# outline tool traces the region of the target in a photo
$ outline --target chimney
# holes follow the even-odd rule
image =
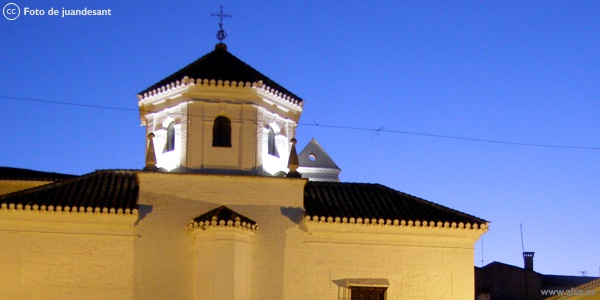
[[[533,271],[533,263],[534,253],[536,252],[523,252],[524,264],[524,269]]]

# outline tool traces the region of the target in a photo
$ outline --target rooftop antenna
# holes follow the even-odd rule
[[[524,274],[523,272],[525,279],[525,294],[526,298],[529,298],[528,293],[529,292],[528,285],[528,278],[526,270],[528,269],[527,266],[527,264],[525,262],[524,269]],[[524,256],[524,261],[526,261],[524,247],[524,241],[523,236],[522,223],[520,223],[520,231],[522,248],[523,258]]]
[[[586,277],[586,276],[588,272],[586,271],[580,271],[578,272],[582,274],[582,277]]]
[[[484,248],[483,235],[481,238],[481,267],[483,267],[484,261]]]
[[[522,223],[520,223],[520,230],[521,240],[522,248],[522,252],[526,252],[524,250],[524,243],[523,234]]]
[[[228,17],[230,18],[233,16],[226,14],[224,14],[223,11],[223,5],[220,5],[220,13],[218,14],[212,13],[211,16],[215,16],[219,17],[219,26],[220,30],[217,32],[216,36],[218,40],[219,40],[221,44],[222,42],[227,36],[226,32],[223,29],[222,25],[223,19],[224,17]]]

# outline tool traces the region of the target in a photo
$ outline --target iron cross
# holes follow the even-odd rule
[[[228,17],[231,18],[232,16],[223,13],[223,5],[220,5],[220,13],[218,14],[212,13],[211,16],[215,16],[219,17],[219,25],[220,29],[217,34],[216,36],[219,41],[222,42],[227,36],[226,32],[223,29],[222,25],[223,19],[224,17]]]

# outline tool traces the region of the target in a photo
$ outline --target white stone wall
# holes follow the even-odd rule
[[[260,155],[258,156],[257,165],[260,166],[260,175],[274,175],[280,172],[286,173],[289,171],[287,167],[291,146],[291,140],[295,135],[295,122],[282,117],[259,106],[258,111],[258,129],[256,134],[258,138],[257,151]],[[276,157],[268,153],[268,135],[270,127],[276,127],[275,144],[279,155]]]
[[[388,226],[345,224],[327,224],[315,231],[309,228],[310,235],[301,238],[302,247],[291,249],[286,255],[297,259],[286,274],[288,284],[286,299],[330,299],[337,294],[338,299],[350,299],[348,288],[345,283],[352,279],[384,279],[389,281],[386,299],[474,299],[473,246],[474,240],[482,233],[475,231],[456,235],[452,229],[432,228],[395,228]],[[306,288],[299,290],[294,282],[298,282]]]
[[[257,222],[260,230],[251,238],[249,299],[349,299],[345,280],[355,278],[383,278],[389,280],[388,299],[470,299],[474,298],[473,244],[484,231],[464,229],[399,227],[381,227],[370,225],[315,224],[306,226],[302,220],[303,179],[269,178],[215,175],[207,176],[167,174],[170,179],[156,174],[140,174],[141,184],[151,189],[144,189],[141,200],[152,206],[152,213],[139,223],[140,243],[147,232],[166,241],[158,244],[170,244],[168,249],[150,245],[141,246],[141,261],[152,260],[155,256],[167,257],[166,265],[149,266],[140,277],[155,276],[167,270],[176,286],[163,286],[159,283],[143,280],[139,290],[145,291],[144,297],[165,297],[175,289],[181,298],[192,299],[192,286],[201,274],[194,274],[194,240],[183,228],[191,219],[222,204]],[[174,251],[170,255],[164,251]]]
[[[252,105],[234,103],[195,101],[190,102],[188,120],[189,128],[186,136],[188,160],[187,167],[194,169],[206,169],[239,170],[249,172],[255,169],[256,161],[256,134],[256,108]],[[212,147],[212,140],[214,119],[219,116],[225,116],[231,120],[231,147]]]
[[[251,240],[254,232],[246,228],[218,227],[215,226],[204,229],[194,230],[194,236],[196,243],[196,255],[195,274],[197,274],[195,282],[196,299],[244,300],[249,299],[249,292]]]
[[[285,239],[285,231],[297,225],[281,213],[291,211],[302,214],[303,192],[304,180],[246,176],[179,174],[149,174],[139,174],[141,187],[140,202],[142,206],[140,216],[144,215],[144,211],[150,211],[138,224],[140,238],[137,248],[136,259],[142,262],[150,260],[154,263],[141,265],[140,274],[139,299],[193,299],[196,276],[204,276],[195,272],[196,244],[192,234],[188,232],[187,226],[192,219],[217,207],[223,205],[257,222],[259,227],[258,233],[251,237],[250,290],[251,299],[284,299],[275,295],[283,295],[283,270],[284,244],[278,240]],[[272,279],[277,283],[265,281],[261,278]]]
[[[217,207],[223,205],[257,222],[259,231],[250,238],[249,256],[240,259],[249,259],[248,299],[345,300],[349,295],[345,283],[350,279],[386,279],[389,283],[387,299],[474,299],[473,244],[484,231],[479,230],[440,228],[420,228],[404,226],[320,223],[303,220],[303,191],[306,180],[268,177],[158,173],[139,173],[139,214],[134,218],[88,214],[64,216],[55,212],[38,213],[47,217],[21,217],[32,212],[0,211],[0,299],[196,299],[199,282],[207,282],[197,270],[197,256],[202,252],[187,226],[192,219]]]
[[[71,213],[35,211],[0,210],[0,287],[0,299],[132,299],[134,295],[135,279],[133,249],[138,238],[133,225],[137,217],[121,215],[102,215],[90,213]]]
[[[150,132],[155,134],[153,141],[155,148],[155,153],[157,160],[157,167],[170,171],[182,165],[182,159],[186,154],[186,139],[184,138],[187,131],[187,104],[183,103],[151,114],[146,116],[146,137]],[[166,151],[167,137],[167,127],[173,121],[175,132],[175,142],[173,151]]]

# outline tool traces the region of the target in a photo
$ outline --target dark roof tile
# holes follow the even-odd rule
[[[76,177],[76,175],[63,174],[59,173],[38,171],[27,169],[7,167],[0,167],[0,180],[12,180],[35,181],[58,181],[70,178]]]
[[[192,220],[188,227],[191,229],[200,229],[205,230],[210,227],[235,227],[255,232],[259,229],[256,222],[224,206],[221,206],[197,217]]]
[[[230,221],[236,222],[237,221],[242,222],[246,222],[247,224],[256,225],[256,222],[240,214],[239,214],[225,206],[221,206],[216,208],[193,219],[194,222],[203,222],[215,220],[218,222],[223,221],[227,222]]]
[[[267,77],[239,59],[230,53],[223,47],[217,47],[215,50],[207,54],[185,67],[139,93],[141,95],[168,84],[181,80],[186,76],[191,79],[203,79],[226,80],[240,82],[248,82],[252,83],[261,81],[268,86],[301,102],[302,99]]]
[[[473,224],[487,224],[485,220],[434,203],[420,198],[397,191],[379,184],[353,183],[327,182],[319,182],[309,181],[304,191],[304,203],[306,214],[311,217],[315,216],[320,217],[360,218],[407,221],[426,221]]]
[[[130,210],[137,209],[137,202],[139,187],[135,171],[109,170],[103,170],[58,182],[16,192],[0,196],[0,204],[29,205],[62,207],[77,208],[83,207],[100,208]]]

